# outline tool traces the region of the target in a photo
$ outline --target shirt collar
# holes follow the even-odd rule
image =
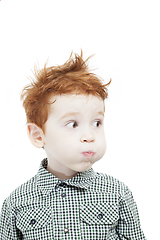
[[[62,182],[68,185],[75,186],[75,187],[87,189],[92,183],[96,177],[96,174],[92,168],[87,171],[83,172],[78,172],[75,177],[71,178],[72,179],[61,180],[54,176],[54,175],[47,171],[47,166],[48,162],[47,159],[43,159],[43,160],[40,165],[37,176],[37,183],[41,190],[44,194],[49,194],[52,190],[54,188],[60,183],[62,183]]]

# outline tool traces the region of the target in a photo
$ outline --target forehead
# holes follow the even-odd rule
[[[96,96],[90,95],[83,95],[65,94],[61,94],[63,95],[58,95],[50,98],[50,102],[51,104],[50,109],[50,113],[54,113],[58,111],[60,113],[66,113],[71,111],[75,112],[73,111],[81,112],[88,109],[90,111],[103,111],[104,113],[104,100],[101,98]]]

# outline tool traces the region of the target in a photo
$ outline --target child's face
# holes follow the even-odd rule
[[[44,146],[48,159],[48,167],[53,170],[52,172],[57,174],[61,173],[68,178],[75,175],[78,172],[82,172],[90,169],[95,162],[102,158],[105,152],[106,146],[104,130],[104,101],[100,98],[91,95],[87,96],[83,95],[63,95],[55,97],[50,101],[54,101],[56,99],[55,103],[51,104],[51,112],[45,125]]]

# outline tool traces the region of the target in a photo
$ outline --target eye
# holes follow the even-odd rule
[[[94,120],[93,126],[98,128],[99,127],[101,126],[102,122],[100,120],[96,120],[95,122]]]
[[[67,127],[72,128],[76,128],[78,126],[77,122],[73,121],[69,122],[66,124]]]

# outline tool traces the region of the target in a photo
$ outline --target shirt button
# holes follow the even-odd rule
[[[62,197],[66,197],[66,193],[62,193],[61,196]]]
[[[97,216],[100,221],[103,217],[103,214],[100,214]]]
[[[65,183],[64,182],[60,182],[59,185],[60,187],[64,187],[65,185]]]
[[[34,225],[36,222],[35,218],[34,220],[33,218],[30,222],[31,225]]]
[[[67,229],[66,227],[64,230],[64,233],[68,233],[69,231],[68,227]]]

